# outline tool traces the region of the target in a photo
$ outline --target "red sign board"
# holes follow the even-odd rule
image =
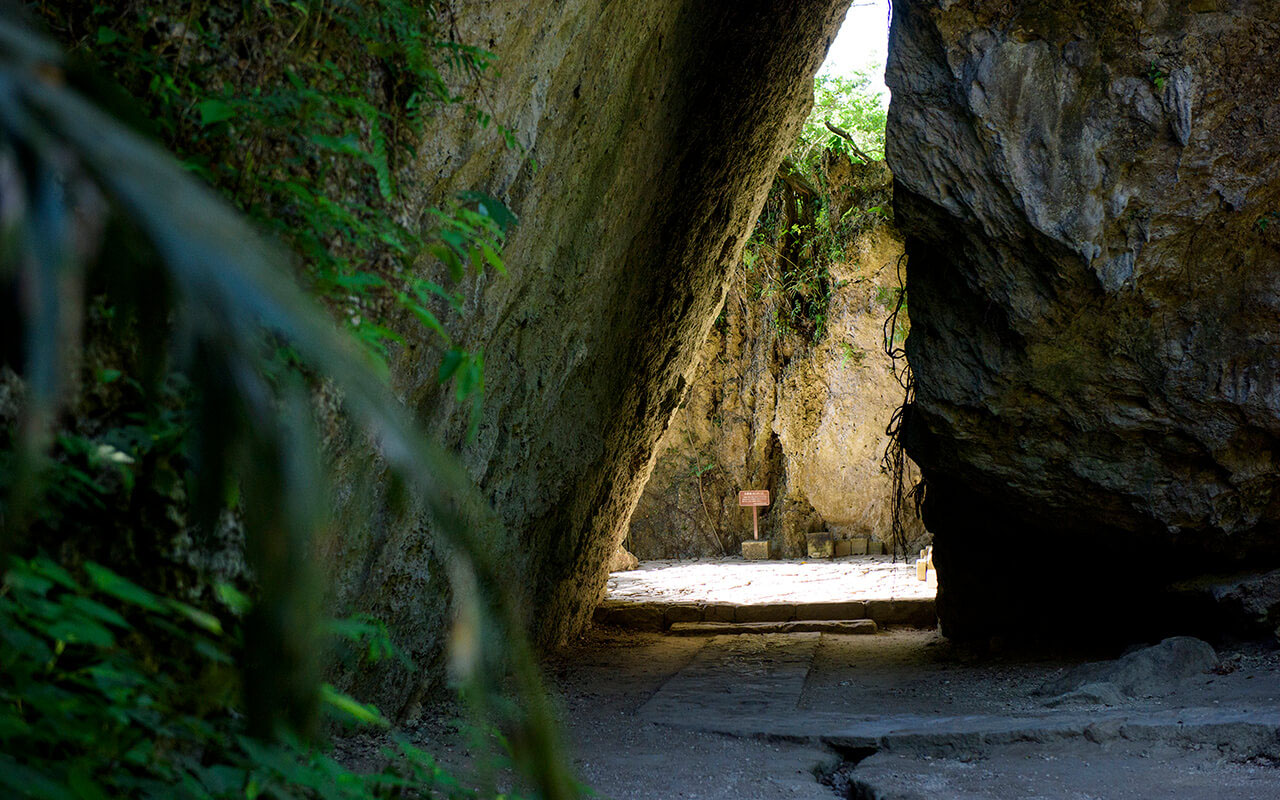
[[[739,506],[766,506],[770,504],[770,494],[768,490],[748,490],[739,492]]]

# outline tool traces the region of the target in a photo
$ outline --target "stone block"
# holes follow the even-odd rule
[[[770,558],[770,549],[768,540],[746,540],[742,542],[742,555],[745,560],[766,560]]]
[[[855,536],[848,540],[850,551],[850,555],[865,555],[868,551],[869,538],[864,536]]]
[[[910,599],[873,600],[866,602],[866,616],[882,626],[898,625],[921,628],[933,628],[937,625],[936,604],[934,598],[914,598]]]
[[[867,545],[867,554],[872,555],[882,555],[886,552],[884,542],[874,539],[869,539]]]
[[[665,622],[668,627],[672,624],[679,622],[701,622],[705,616],[705,608],[703,604],[697,603],[678,603],[666,605],[664,609]]]
[[[811,559],[827,559],[833,557],[834,553],[833,540],[832,536],[830,532],[815,532],[806,535],[808,557]]]
[[[706,606],[704,611],[703,620],[709,622],[734,622],[736,606],[732,604],[720,603],[713,603]]]
[[[845,601],[841,602],[825,602],[796,604],[796,620],[859,620],[866,617],[866,603],[861,601]]]
[[[852,555],[852,542],[847,539],[839,539],[834,542],[834,556],[838,558]]]
[[[644,631],[660,631],[664,629],[665,618],[664,609],[659,604],[619,601],[609,601],[596,608],[593,619],[598,624],[615,626]]]
[[[726,635],[749,634],[804,633],[822,633],[848,635],[862,635],[877,633],[877,625],[870,620],[820,620],[814,621],[763,622],[743,623],[703,622],[674,623],[669,632],[675,635]]]
[[[782,622],[795,619],[797,609],[794,604],[760,604],[756,605],[742,605],[735,607],[734,622],[744,623],[755,622]]]
[[[916,561],[916,567],[917,579],[921,581],[927,581],[928,563],[924,558],[921,558]]]
[[[874,634],[878,632],[878,626],[874,621],[867,619],[860,619],[856,620],[822,620],[798,621],[783,623],[786,627],[785,632],[793,633],[814,632],[829,634],[854,635],[861,635]]]

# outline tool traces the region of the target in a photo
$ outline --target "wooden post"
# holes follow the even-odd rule
[[[751,506],[753,510],[753,532],[755,541],[759,539],[758,522],[758,509],[762,506],[766,506],[770,504],[770,494],[768,490],[745,490],[739,492],[739,506]]]

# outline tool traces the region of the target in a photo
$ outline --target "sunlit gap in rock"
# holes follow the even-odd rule
[[[932,627],[936,577],[927,550],[931,539],[921,522],[898,502],[902,535],[894,537],[895,491],[887,430],[904,398],[902,344],[909,323],[899,301],[904,265],[902,238],[892,220],[892,177],[883,160],[887,90],[883,83],[889,19],[888,0],[853,5],[816,79],[814,108],[777,175],[740,263],[731,275],[727,300],[700,354],[690,389],[659,446],[655,467],[630,524],[624,552],[614,559],[606,601],[595,617],[606,624],[666,630],[789,630],[857,620],[862,629],[910,620]],[[918,477],[913,465],[903,461],[904,483],[908,491]]]

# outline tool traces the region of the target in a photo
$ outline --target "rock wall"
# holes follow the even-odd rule
[[[444,119],[445,132],[426,144],[413,173],[424,203],[457,190],[482,189],[502,198],[521,220],[504,254],[509,275],[479,279],[468,289],[470,321],[458,337],[464,347],[485,353],[486,401],[477,436],[466,439],[468,409],[437,383],[439,355],[421,335],[409,341],[392,366],[394,381],[413,408],[445,442],[453,443],[506,525],[492,539],[521,588],[537,639],[554,644],[585,624],[604,587],[606,560],[618,545],[648,473],[656,442],[686,389],[687,374],[723,300],[724,286],[786,149],[794,141],[810,101],[812,83],[849,0],[759,0],[710,6],[693,0],[616,4],[595,0],[532,2],[470,0],[454,4],[460,38],[495,51],[501,76],[481,87],[463,87],[493,119],[511,128],[533,158],[524,159],[466,119]],[[428,532],[413,520],[388,518],[341,531],[323,550],[337,583],[333,605],[377,613],[421,662],[437,654],[446,620],[441,561]],[[389,706],[413,702],[423,685],[390,670],[362,674],[356,690]],[[377,464],[348,448],[339,498],[386,490]]]
[[[895,204],[907,241],[912,322],[908,351],[916,376],[917,400],[908,422],[908,449],[928,480],[926,521],[936,536],[940,615],[950,635],[973,636],[1029,625],[1023,632],[1042,630],[1046,618],[1139,627],[1152,609],[1137,599],[1166,580],[1241,563],[1280,564],[1280,497],[1276,459],[1280,437],[1280,103],[1280,5],[1262,0],[1139,1],[895,0],[887,81],[893,92],[886,153],[897,180]]]
[[[896,300],[902,241],[893,224],[882,213],[890,208],[891,176],[882,163],[855,166],[842,157],[834,158],[822,184],[835,193],[833,217],[859,221],[842,255],[829,265],[829,297],[821,311],[824,329],[815,343],[812,332],[787,324],[785,286],[795,280],[780,241],[761,242],[734,274],[723,311],[701,351],[688,396],[660,441],[655,467],[631,521],[627,545],[643,559],[737,555],[742,539],[752,537],[752,513],[736,503],[740,489],[770,489],[774,504],[761,510],[761,535],[786,557],[804,556],[806,532],[826,530],[890,541],[891,478],[880,467],[887,443],[886,426],[904,397],[883,347],[883,324]],[[779,180],[769,203],[783,206],[789,188]],[[926,534],[914,515],[908,532],[914,547]]]

